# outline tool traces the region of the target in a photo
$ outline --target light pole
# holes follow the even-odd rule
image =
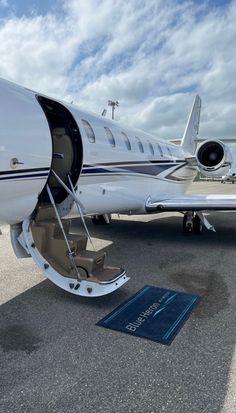
[[[112,108],[112,120],[114,120],[114,115],[115,107],[118,107],[119,106],[119,102],[117,101],[108,100],[108,106],[111,106]]]

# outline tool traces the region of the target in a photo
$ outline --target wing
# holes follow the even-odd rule
[[[210,195],[196,195],[192,196],[176,197],[169,199],[165,199],[154,201],[149,197],[146,203],[146,212],[154,212],[177,211],[181,212],[190,211],[219,210],[225,211],[228,210],[236,210],[236,195],[222,195],[212,194]]]

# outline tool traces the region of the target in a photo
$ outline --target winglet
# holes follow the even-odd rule
[[[188,120],[184,133],[181,143],[181,145],[185,151],[191,154],[194,154],[196,149],[197,144],[196,140],[198,135],[200,118],[201,104],[201,100],[199,96],[200,95],[196,95]]]

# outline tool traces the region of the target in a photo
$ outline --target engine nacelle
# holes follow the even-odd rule
[[[218,140],[210,140],[202,143],[198,148],[196,152],[196,156],[197,164],[201,173],[208,177],[221,177],[227,174],[230,169],[232,162],[232,156],[228,147],[222,142]]]

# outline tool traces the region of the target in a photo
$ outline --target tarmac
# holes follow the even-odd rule
[[[0,413],[7,413],[130,413],[236,413],[236,407],[236,240],[236,215],[232,212],[214,212],[207,216],[216,229],[216,233],[205,230],[203,234],[186,236],[182,235],[182,215],[177,213],[134,217],[114,216],[110,226],[93,226],[88,220],[88,225],[96,247],[106,251],[108,264],[123,266],[131,280],[116,292],[104,297],[90,299],[74,296],[60,289],[44,278],[31,259],[16,260],[11,247],[8,226],[1,227],[0,244],[1,267],[0,278]],[[201,303],[193,312],[170,346],[161,344],[96,326],[97,322],[145,285],[149,285],[197,294],[202,297]],[[190,191],[198,193],[236,193],[236,185],[213,182],[194,183]]]

